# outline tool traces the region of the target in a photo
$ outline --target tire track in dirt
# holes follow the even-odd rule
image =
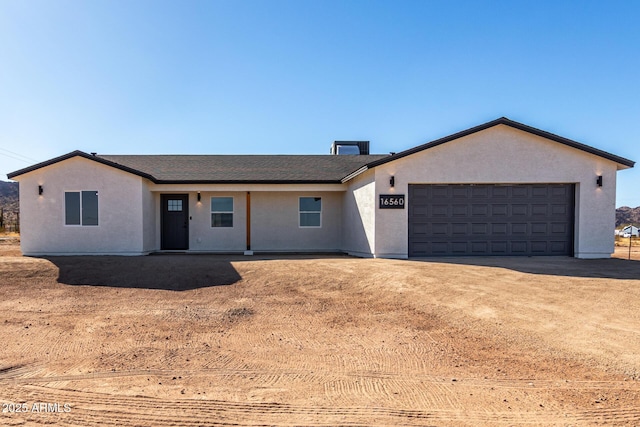
[[[363,396],[367,397],[369,401],[383,403],[400,407],[415,408],[423,407],[436,408],[463,408],[457,396],[448,384],[416,380],[409,380],[399,379],[385,380],[378,378],[357,377],[349,379],[334,380],[324,384],[325,396],[330,402],[338,406],[343,405],[356,405],[361,404]]]
[[[430,375],[401,375],[394,373],[368,372],[335,373],[326,371],[304,372],[261,370],[255,369],[137,370],[71,375],[53,375],[40,373],[39,377],[24,367],[5,370],[0,377],[1,388],[21,387],[28,388],[36,387],[51,392],[53,396],[73,390],[96,389],[95,381],[142,376],[153,377],[150,384],[165,383],[175,396],[181,386],[177,386],[169,380],[178,376],[184,379],[185,384],[194,379],[201,384],[209,381],[213,384],[236,384],[236,391],[246,390],[235,394],[234,400],[244,400],[243,395],[250,401],[259,400],[288,401],[279,399],[280,393],[305,387],[309,390],[318,390],[323,396],[322,401],[337,408],[348,407],[361,407],[366,401],[387,409],[398,408],[429,408],[429,413],[438,414],[435,420],[450,421],[447,415],[452,411],[464,412],[466,417],[473,417],[464,410],[471,407],[468,402],[459,401],[461,396],[476,395],[485,395],[483,407],[490,415],[503,408],[502,397],[506,396],[510,400],[529,395],[534,401],[541,397],[535,393],[568,390],[575,393],[599,392],[604,394],[626,392],[640,393],[640,383],[633,381],[586,381],[511,379],[505,378],[495,379],[462,378],[454,380]],[[640,409],[599,409],[591,411],[569,412],[574,419],[589,423],[593,420],[604,420],[611,423],[637,419]],[[545,402],[546,409],[542,413],[535,412],[536,424],[552,424],[565,417],[566,409]],[[126,396],[107,394],[113,402],[130,399]],[[533,422],[521,414],[519,422]],[[145,402],[156,402],[154,398],[146,398]],[[221,399],[225,395],[216,394],[214,398]],[[547,412],[551,414],[548,419],[542,418]],[[503,390],[502,394],[488,390]],[[169,399],[170,394],[165,394],[162,399]],[[481,424],[489,419],[478,419]],[[512,412],[510,420],[515,420]]]
[[[99,371],[83,374],[56,375],[46,371],[40,365],[20,366],[0,368],[0,384],[32,384],[63,381],[76,381],[153,375],[154,376],[220,376],[229,377],[238,376],[258,378],[274,383],[287,378],[306,382],[327,383],[334,381],[345,381],[345,378],[396,381],[401,381],[406,384],[417,383],[450,384],[453,379],[435,375],[419,374],[404,375],[393,372],[358,370],[347,372],[324,371],[316,366],[313,371],[253,369],[248,367],[242,368],[167,369],[140,369],[109,371]],[[640,391],[640,381],[564,380],[549,380],[498,378],[473,378],[463,377],[454,379],[457,384],[472,387],[489,387],[509,389],[524,389],[533,390],[537,389],[590,390],[611,389],[633,391]]]
[[[530,412],[478,411],[459,409],[397,409],[381,407],[343,406],[322,406],[316,407],[275,403],[248,403],[217,400],[177,400],[157,399],[138,396],[132,397],[122,397],[115,395],[51,389],[36,386],[16,387],[9,386],[2,391],[3,398],[16,396],[31,402],[62,402],[71,404],[71,412],[59,414],[1,414],[10,419],[23,418],[31,424],[50,424],[52,419],[61,421],[66,425],[82,425],[86,426],[109,425],[197,426],[210,425],[277,425],[284,426],[301,424],[319,426],[342,425],[370,425],[370,420],[375,419],[378,425],[423,425],[427,423],[465,425],[493,424],[498,425],[529,424],[544,425],[565,425],[573,423],[590,424],[604,423],[621,425],[640,422],[640,410],[636,408],[616,409],[598,409],[582,411],[546,411]]]

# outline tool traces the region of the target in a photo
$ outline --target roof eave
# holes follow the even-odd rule
[[[155,180],[154,184],[165,184],[169,185],[182,184],[276,184],[280,185],[291,184],[342,184],[341,180]]]
[[[341,183],[345,183],[350,180],[363,173],[365,172],[370,168],[366,165],[365,165],[360,168],[341,179]]]
[[[89,154],[79,150],[74,151],[43,162],[38,163],[29,167],[18,170],[7,174],[7,178],[11,179],[57,163],[76,157],[80,157],[106,165],[156,182],[156,179],[151,175],[135,169],[115,163],[111,161]]]

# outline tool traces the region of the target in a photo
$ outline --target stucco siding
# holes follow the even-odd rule
[[[571,147],[503,125],[499,125],[380,166],[376,168],[376,201],[380,194],[408,194],[408,184],[457,184],[490,183],[516,184],[521,183],[576,183],[575,257],[608,257],[613,251],[613,237],[615,205],[616,163]],[[375,256],[402,257],[408,255],[408,209],[400,210],[378,210],[376,214]],[[604,182],[603,188],[596,185],[596,175],[602,175]],[[389,176],[395,176],[395,185],[392,189],[389,184]]]
[[[142,192],[142,212],[143,234],[143,252],[148,253],[157,250],[159,247],[159,240],[156,239],[156,211],[158,208],[159,202],[155,194],[149,191],[149,181],[143,179]]]
[[[197,202],[197,193],[189,193],[190,215],[191,220],[189,227],[190,238],[189,251],[228,252],[234,252],[246,250],[246,192],[201,192],[201,201]],[[233,197],[233,227],[211,227],[211,197]]]
[[[118,170],[80,157],[76,157],[31,172],[20,176],[21,246],[24,255],[57,254],[139,254],[144,251],[143,246],[142,178]],[[65,191],[93,191],[98,191],[98,226],[73,226],[65,225]],[[38,196],[38,184],[43,186],[43,194]]]
[[[375,172],[370,170],[357,177],[349,182],[348,188],[344,195],[343,218],[342,249],[346,252],[351,255],[370,257],[373,256],[375,243],[376,205]]]
[[[343,194],[339,192],[251,192],[251,221],[252,251],[320,251],[336,252],[341,250],[342,214],[342,204]],[[318,228],[305,228],[299,226],[299,197],[322,197],[322,226]]]

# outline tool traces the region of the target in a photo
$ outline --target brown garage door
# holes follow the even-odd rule
[[[415,257],[428,256],[511,255],[573,255],[574,205],[574,184],[483,185],[409,185],[409,256]]]

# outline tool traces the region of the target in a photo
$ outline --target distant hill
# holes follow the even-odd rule
[[[621,226],[619,225],[633,223],[640,224],[640,207],[632,208],[625,206],[616,209],[616,227]]]
[[[4,218],[5,222],[15,222],[19,209],[19,199],[18,182],[10,182],[0,181],[0,209],[4,209]]]

